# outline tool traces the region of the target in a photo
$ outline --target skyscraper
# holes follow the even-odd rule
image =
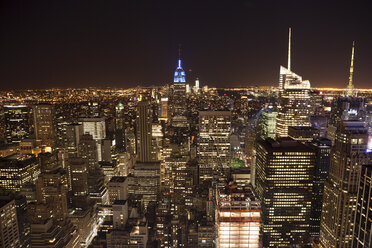
[[[27,213],[27,203],[26,196],[21,193],[16,192],[9,190],[0,189],[0,206],[2,202],[9,202],[14,201],[16,209],[16,213],[20,243],[19,247],[25,248],[30,246],[29,242],[30,226],[29,219]],[[12,226],[8,224],[9,219],[8,219],[2,215],[1,220],[4,219],[3,223],[6,223],[7,228],[8,227]],[[15,230],[13,225],[13,230],[13,234]],[[1,246],[1,242],[0,240],[0,248]],[[0,226],[0,230],[2,229]],[[3,214],[3,212],[0,213]],[[5,215],[6,217],[6,212]]]
[[[71,182],[72,196],[72,204],[75,209],[84,210],[88,207],[88,198],[89,194],[88,189],[88,167],[87,163],[84,159],[76,157],[78,158],[69,158],[69,166]]]
[[[81,137],[83,134],[83,126],[80,124],[71,124],[66,127],[66,147],[68,152],[70,156],[76,156],[78,151],[78,146],[80,142]]]
[[[253,193],[253,191],[248,187],[238,187],[232,188],[220,188],[217,196],[216,223],[218,235],[217,236],[217,247],[236,247],[259,248],[260,238],[261,212],[261,207],[260,203]]]
[[[21,246],[17,218],[15,201],[13,200],[1,200],[0,203],[0,212],[1,216],[0,221],[0,248],[17,248]]]
[[[198,93],[199,91],[200,86],[200,82],[199,79],[196,79],[195,82],[195,92]]]
[[[150,201],[156,201],[160,186],[160,163],[156,162],[142,162],[140,163],[136,163],[133,170],[133,174],[127,178],[129,179],[128,183],[129,185],[128,188],[128,193],[133,194],[138,197],[142,197],[142,201],[146,209]]]
[[[277,111],[272,108],[269,108],[262,111],[262,113],[261,118],[259,123],[260,123],[261,138],[264,139],[268,138],[269,137],[274,139],[276,134],[275,132],[276,128],[276,123]]]
[[[78,121],[83,125],[83,130],[84,134],[88,133],[88,134],[92,135],[94,140],[96,141],[97,153],[97,157],[98,161],[102,161],[102,142],[106,137],[106,127],[105,118],[83,118]]]
[[[315,159],[315,154],[312,149],[299,142],[289,138],[279,138],[275,140],[268,138],[267,140],[258,140],[256,150],[257,154],[256,165],[256,190],[262,204],[263,232],[263,247],[289,247],[302,246],[310,243],[310,221],[312,198],[313,179]]]
[[[369,156],[366,152],[368,141],[368,133],[364,122],[356,121],[342,121],[336,133],[335,141],[332,148],[330,166],[328,179],[324,185],[324,191],[320,232],[320,240],[323,247],[337,247],[342,248],[351,246],[352,237],[353,222],[356,209],[358,186],[358,177],[361,169],[361,165],[369,163]]]
[[[56,225],[52,219],[47,219],[38,223],[31,223],[31,247],[40,248],[46,248],[67,247],[76,248],[80,247],[79,239],[79,235],[77,234],[77,230],[71,222],[66,222],[61,225]]]
[[[352,51],[351,58],[350,70],[348,86],[347,87],[346,96],[353,96],[354,92],[353,78],[354,64],[354,55],[355,41],[353,41]]]
[[[358,188],[358,193],[356,211],[355,220],[354,218],[353,242],[351,247],[356,248],[367,248],[372,247],[372,193],[372,165],[364,165],[362,166],[360,178]]]
[[[7,143],[17,143],[30,135],[31,127],[31,117],[30,108],[24,105],[6,105],[3,107],[5,126],[5,136]]]
[[[289,29],[289,37],[288,60],[288,69],[280,65],[279,93],[280,93],[277,118],[276,125],[276,137],[288,137],[288,126],[311,126],[310,119],[310,82],[307,80],[302,80],[302,77],[298,75],[291,71],[290,53],[291,29]]]
[[[182,62],[180,57],[181,55],[179,50],[179,54],[178,65],[175,71],[174,76],[174,83],[185,83],[186,81],[186,76],[181,64]]]
[[[41,105],[34,105],[33,107],[34,123],[35,134],[36,138],[37,139],[41,140],[41,144],[45,146],[49,146],[52,147],[54,146],[55,138],[55,110],[53,105],[43,104],[39,104]]]
[[[97,151],[96,142],[90,134],[85,134],[81,136],[80,141],[78,145],[78,156],[82,158],[86,161],[88,165],[88,169],[91,171],[95,169],[97,167],[98,163],[98,158]]]
[[[230,144],[231,122],[231,115],[230,111],[199,111],[199,138],[198,143],[199,165],[200,166],[199,173],[200,181],[211,180],[215,173],[219,173],[219,176],[226,176],[226,173],[230,166]]]
[[[173,111],[173,115],[177,116],[178,115],[183,115],[185,114],[186,94],[186,77],[185,72],[182,67],[181,64],[181,49],[179,49],[179,54],[178,65],[176,69],[174,74],[173,95],[172,99]]]
[[[160,120],[164,120],[167,121],[169,116],[168,109],[168,98],[166,97],[162,97],[161,100],[160,110],[160,114],[159,118]]]
[[[115,108],[115,144],[116,148],[120,151],[124,151],[126,146],[125,131],[125,118],[124,105],[121,103],[119,103]]]
[[[59,221],[66,220],[68,210],[67,205],[67,189],[68,189],[66,176],[60,168],[56,167],[55,169],[50,171],[41,173],[36,181],[36,193],[37,203],[45,206],[53,218]]]
[[[33,156],[21,156],[14,155],[4,158],[0,158],[0,187],[7,189],[16,191],[20,191],[25,184],[29,182],[34,183],[40,173],[40,167],[35,157]]]
[[[324,138],[320,138],[313,141],[309,146],[314,149],[316,157],[315,164],[314,178],[313,187],[313,199],[312,206],[311,223],[310,221],[311,227],[311,235],[314,239],[318,240],[320,231],[320,224],[322,209],[323,196],[324,188],[324,184],[328,177],[329,172],[330,160],[330,156],[332,141],[328,139]]]
[[[151,106],[149,102],[145,101],[139,101],[137,107],[136,128],[137,150],[137,161],[142,162],[150,162],[155,161],[156,157],[152,148],[152,115]]]
[[[110,204],[112,204],[117,200],[127,200],[128,198],[128,182],[127,177],[119,176],[115,176],[111,178],[107,185],[109,196],[109,200]]]

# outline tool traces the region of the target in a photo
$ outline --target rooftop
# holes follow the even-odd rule
[[[115,176],[111,178],[110,182],[119,182],[117,183],[125,182],[125,181],[127,177],[121,176]]]
[[[307,146],[293,139],[288,137],[289,138],[279,138],[275,140],[271,138],[268,138],[264,140],[260,140],[258,143],[265,147],[265,149],[269,152],[311,152],[311,149]]]

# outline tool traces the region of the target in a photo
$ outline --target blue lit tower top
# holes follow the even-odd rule
[[[179,54],[178,65],[175,71],[174,76],[174,83],[184,83],[186,82],[185,77],[185,73],[181,65],[181,50],[179,47]]]

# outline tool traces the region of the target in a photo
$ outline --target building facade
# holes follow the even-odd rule
[[[33,108],[34,124],[34,128],[36,139],[41,140],[41,144],[45,146],[52,147],[54,146],[55,142],[56,125],[55,124],[55,110],[54,105],[42,104],[38,105],[34,105]]]
[[[0,200],[0,216],[1,214],[0,223],[0,247],[3,248],[17,248],[21,246],[20,238],[17,219],[16,208],[15,201],[13,200],[8,201],[4,200]]]
[[[231,115],[230,111],[199,111],[199,138],[198,142],[199,168],[199,173],[200,181],[211,180],[216,172],[219,176],[226,175],[226,172],[230,166],[230,144],[231,122]]]
[[[361,165],[369,163],[369,156],[366,152],[368,141],[368,134],[364,122],[356,121],[342,121],[336,133],[335,142],[332,148],[329,175],[328,179],[324,185],[324,191],[320,232],[320,241],[323,247],[337,247],[342,248],[351,246],[352,237],[353,223],[356,207],[358,188],[358,178],[360,171]]]
[[[290,138],[285,138],[274,140],[269,138],[265,140],[258,140],[256,149],[257,153],[256,166],[256,191],[262,203],[263,233],[263,247],[288,247],[303,246],[310,243],[310,222],[312,198],[312,193],[315,158],[315,154],[312,149]]]
[[[353,242],[351,247],[356,248],[367,248],[372,246],[372,192],[372,165],[363,165],[361,169],[361,174],[359,182],[358,192],[356,213],[354,221]]]
[[[226,247],[235,247],[260,248],[260,236],[261,214],[261,207],[260,203],[249,187],[238,187],[233,189],[229,188],[223,188],[219,189],[219,194],[217,194],[216,220],[217,232],[217,247],[223,248]]]

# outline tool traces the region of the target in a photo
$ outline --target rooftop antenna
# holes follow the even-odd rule
[[[288,47],[288,64],[287,68],[290,72],[291,70],[291,27],[289,27],[289,32]]]
[[[348,83],[346,95],[348,96],[352,96],[354,88],[352,80],[353,78],[353,69],[354,57],[355,41],[353,41],[352,51],[351,62],[350,68],[349,83]]]
[[[178,68],[181,68],[181,55],[182,51],[181,44],[179,44],[178,55]]]

